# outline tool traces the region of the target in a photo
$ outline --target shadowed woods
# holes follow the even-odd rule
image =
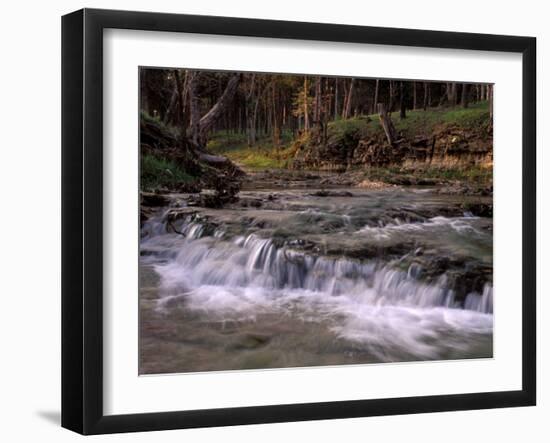
[[[295,175],[304,170],[327,171],[342,173],[362,171],[365,179],[385,180],[392,172],[407,173],[409,181],[416,182],[415,177],[444,181],[448,178],[491,184],[492,148],[492,86],[484,84],[465,84],[244,73],[226,73],[168,69],[141,69],[141,148],[145,161],[142,170],[142,190],[169,190],[204,187],[216,189],[216,176],[222,177],[228,188],[236,189],[242,170],[253,172],[260,170],[293,170]]]

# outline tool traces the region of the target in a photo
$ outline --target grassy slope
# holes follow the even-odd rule
[[[256,144],[252,147],[248,147],[247,135],[239,133],[232,133],[221,131],[211,135],[207,146],[210,151],[226,156],[236,163],[250,169],[273,169],[286,168],[293,154],[292,143],[292,134],[286,130],[282,135],[279,148],[278,150],[274,145],[271,137],[262,136],[258,137]]]
[[[207,147],[213,152],[223,154],[238,164],[250,169],[256,169],[287,168],[295,152],[290,132],[283,134],[279,150],[274,147],[271,138],[260,138],[254,147],[248,147],[247,143],[246,134],[227,133],[222,131],[212,135]],[[426,110],[407,111],[407,119],[400,120],[397,112],[393,114],[394,126],[406,137],[412,137],[419,134],[430,134],[438,126],[444,124],[454,124],[464,127],[479,126],[488,121],[488,107],[487,102],[481,102],[476,104],[472,104],[466,109],[460,107],[452,108],[433,108]],[[329,138],[344,138],[348,132],[359,131],[361,138],[383,134],[377,115],[365,116],[361,115],[347,120],[338,120],[329,123]]]
[[[141,155],[140,174],[140,186],[143,191],[155,191],[163,188],[172,189],[177,187],[184,183],[191,183],[197,179],[188,174],[172,161],[149,154]]]
[[[465,109],[461,107],[449,108],[431,108],[425,111],[421,110],[407,111],[407,116],[403,121],[399,117],[399,113],[395,111],[392,115],[392,120],[397,131],[402,132],[405,137],[410,137],[421,134],[430,134],[438,126],[444,124],[455,124],[465,128],[474,126],[478,126],[488,122],[489,114],[487,102],[481,102],[471,105]],[[379,122],[378,115],[372,115],[368,116],[360,116],[345,120],[340,120],[329,123],[329,135],[344,135],[345,131],[359,130],[362,137],[382,134],[382,128]]]
[[[195,182],[197,178],[184,171],[179,165],[168,157],[164,156],[162,153],[165,146],[162,146],[162,140],[160,139],[161,144],[156,151],[147,153],[142,152],[140,159],[140,189],[143,191],[154,192],[163,189],[176,189],[182,185],[189,184]],[[177,133],[176,129],[172,127],[164,125],[162,121],[158,118],[141,111],[140,117],[142,122],[149,122],[157,126],[161,132],[169,136],[176,137]]]

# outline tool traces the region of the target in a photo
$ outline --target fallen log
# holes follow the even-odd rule
[[[227,157],[210,154],[202,152],[199,155],[199,160],[212,165],[215,166],[225,166],[230,164],[231,163],[229,159]]]

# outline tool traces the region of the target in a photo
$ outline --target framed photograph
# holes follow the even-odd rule
[[[535,38],[231,18],[84,9],[62,17],[62,161],[63,182],[62,237],[62,426],[83,434],[93,434],[523,406],[536,403],[535,50]]]

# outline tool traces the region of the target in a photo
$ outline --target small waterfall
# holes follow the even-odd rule
[[[178,326],[208,339],[214,336],[210,328],[229,325],[238,337],[253,329],[274,338],[272,346],[280,346],[285,357],[295,354],[297,344],[308,347],[310,355],[318,356],[319,352],[336,353],[338,361],[348,362],[353,353],[359,361],[397,361],[478,357],[492,355],[493,312],[493,288],[487,283],[479,292],[457,295],[453,289],[455,277],[450,273],[428,281],[425,268],[418,262],[406,267],[380,260],[363,261],[342,257],[309,253],[300,249],[307,241],[292,240],[286,243],[273,236],[273,226],[262,227],[254,217],[242,217],[241,211],[221,211],[209,216],[210,212],[185,209],[190,214],[176,219],[173,212],[159,213],[143,224],[141,235],[141,264],[161,279],[153,281],[158,297],[156,315],[174,314]],[[329,234],[333,242],[343,235],[355,235],[362,243],[410,240],[414,236],[442,238],[460,246],[489,244],[490,235],[484,234],[482,220],[467,216],[451,218],[438,217],[415,223],[398,221],[357,230],[360,223],[343,218]],[[426,253],[421,243],[408,251],[420,257]],[[321,222],[334,215],[316,210]],[[221,362],[226,355],[213,353],[211,357]],[[295,210],[283,216],[293,223]]]
[[[189,217],[179,224],[177,237],[180,241],[172,244],[171,260],[156,267],[163,278],[163,290],[165,295],[173,295],[204,286],[223,288],[282,290],[305,290],[311,298],[345,296],[365,305],[380,306],[440,307],[457,308],[484,313],[493,313],[492,286],[486,285],[482,294],[469,293],[464,301],[457,300],[444,275],[434,282],[426,283],[417,278],[420,272],[417,265],[413,265],[406,271],[376,262],[361,262],[343,258],[335,258],[309,255],[284,246],[278,247],[269,239],[253,234],[236,237],[231,240],[223,239],[224,231],[220,228],[205,236],[205,226]],[[153,219],[143,228],[148,234],[162,232],[159,219]],[[156,240],[154,236],[142,243],[142,250],[151,249]],[[170,232],[171,228],[164,226],[164,232]]]
[[[486,313],[493,313],[493,290],[491,286],[485,285],[482,295],[474,292],[467,295],[464,305],[464,308],[470,310]]]

